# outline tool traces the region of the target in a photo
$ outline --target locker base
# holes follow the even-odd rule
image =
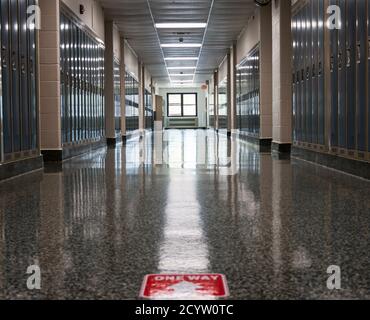
[[[108,138],[106,139],[107,143],[107,146],[110,147],[115,147],[119,141],[118,140],[117,138]]]
[[[296,158],[301,159],[321,165],[350,174],[361,177],[366,179],[370,179],[370,166],[368,162],[340,157],[336,155],[326,154],[328,153],[322,153],[300,148],[296,147],[293,147],[292,152],[292,156]]]
[[[291,153],[292,145],[290,144],[284,144],[280,143],[272,142],[272,151],[275,152],[283,154],[289,154]]]
[[[0,181],[3,180],[7,179],[20,175],[33,171],[38,170],[43,168],[43,166],[42,155],[35,157],[7,163],[3,164],[0,164]]]
[[[240,139],[254,144],[258,146],[260,152],[264,153],[268,153],[271,152],[272,139],[262,138],[251,136],[243,134],[236,134],[236,137]]]
[[[91,142],[82,144],[78,144],[66,146],[61,150],[42,150],[42,154],[43,156],[44,162],[61,162],[70,158],[84,154],[92,151],[99,148],[107,146],[106,140],[104,139]]]

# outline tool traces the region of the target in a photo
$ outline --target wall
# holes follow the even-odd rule
[[[60,0],[65,4],[78,16],[80,20],[96,34],[100,39],[104,41],[105,37],[104,24],[104,13],[102,8],[97,1],[93,0],[78,0],[80,1],[72,0]],[[80,14],[79,9],[80,4],[85,6],[85,13],[82,15]]]
[[[113,28],[113,51],[114,57],[116,57],[120,62],[121,60],[121,39],[119,31],[117,26],[114,23]]]
[[[124,62],[127,70],[137,78],[138,81],[139,79],[139,64],[137,55],[135,53],[128,44],[129,43],[125,42],[124,49]]]
[[[197,93],[198,97],[198,121],[199,127],[206,127],[207,125],[207,118],[206,120],[207,115],[206,96],[206,92],[202,90],[199,88],[161,88],[159,89],[159,93],[163,98],[164,108],[163,112],[166,119],[167,117],[167,93]]]
[[[151,91],[151,76],[148,70],[145,68],[144,76],[144,80],[145,88],[150,91]]]
[[[218,85],[219,85],[227,78],[228,74],[228,56],[226,55],[224,59],[220,65],[219,67],[218,76]]]
[[[236,53],[236,61],[238,65],[242,61],[246,54],[252,50],[260,40],[260,10],[261,9],[257,8],[254,15],[249,19],[243,31],[239,37],[237,42]]]

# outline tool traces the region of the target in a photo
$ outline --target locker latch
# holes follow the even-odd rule
[[[347,60],[346,64],[348,68],[349,67],[351,66],[351,49],[349,48],[347,48]]]
[[[2,63],[2,67],[4,68],[7,68],[8,67],[7,64],[6,49],[6,47],[4,46],[2,46],[2,55],[1,53],[2,59],[1,58]]]
[[[358,64],[361,63],[361,43],[358,43],[357,46],[357,62]]]
[[[316,66],[317,65],[313,64],[312,69],[312,78],[315,78],[316,76]]]
[[[343,66],[343,55],[341,50],[338,55],[338,68],[341,70]]]
[[[334,70],[334,57],[335,56],[331,55],[330,60],[330,71],[333,72]]]

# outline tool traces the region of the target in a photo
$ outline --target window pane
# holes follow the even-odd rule
[[[196,116],[196,105],[184,105],[184,116]]]
[[[169,97],[169,102],[170,106],[172,104],[181,105],[181,94],[170,94]]]
[[[172,117],[177,117],[182,115],[181,110],[181,105],[177,106],[171,105],[173,106],[169,106],[169,116]]]
[[[184,105],[196,105],[196,94],[184,94]]]
[[[169,107],[168,113],[170,117],[178,117],[182,115],[181,100],[181,95],[179,94],[170,94],[168,98],[169,100],[168,109]]]

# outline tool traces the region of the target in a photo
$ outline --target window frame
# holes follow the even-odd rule
[[[167,93],[167,117],[170,118],[197,118],[198,116],[198,93],[194,92],[188,92],[184,93]],[[184,115],[184,95],[195,95],[196,103],[195,105],[196,109],[195,115],[191,115],[191,116]],[[180,95],[181,97],[181,115],[179,116],[170,116],[170,102],[169,97],[172,95]]]

